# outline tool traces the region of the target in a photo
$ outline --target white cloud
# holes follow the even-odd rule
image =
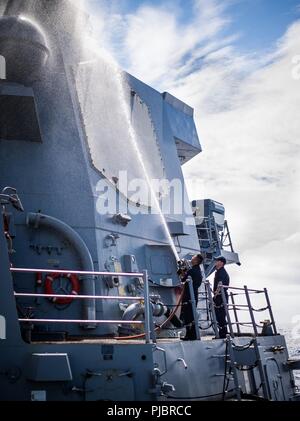
[[[103,1],[97,1],[101,6],[93,23],[100,41],[118,60],[120,64],[137,77],[158,88],[164,86],[177,79],[181,73],[186,74],[194,67],[201,56],[215,49],[219,49],[221,44],[225,44],[231,40],[223,39],[216,43],[214,38],[229,24],[229,19],[223,15],[224,3],[217,0],[194,0],[193,19],[188,23],[182,23],[183,10],[179,7],[177,2],[171,1],[163,1],[160,7],[151,5],[151,2],[141,5],[134,14],[121,14],[122,7],[126,2],[121,3]],[[93,0],[89,0],[87,4],[94,6]]]
[[[260,282],[274,290],[277,309],[284,313],[284,308],[281,297],[286,285],[293,285],[294,290],[300,292],[300,283],[297,276],[300,271],[300,198],[299,194],[300,180],[299,162],[300,158],[300,81],[292,78],[292,58],[300,53],[300,21],[294,22],[270,53],[240,54],[233,43],[239,34],[224,38],[223,31],[230,23],[225,6],[228,2],[217,0],[195,0],[194,18],[188,22],[181,21],[181,9],[170,2],[162,2],[162,7],[142,6],[133,14],[119,14],[118,9],[103,7],[100,28],[102,42],[127,70],[158,89],[167,90],[195,108],[195,115],[203,152],[183,168],[186,177],[198,177],[204,181],[205,191],[189,192],[192,199],[203,195],[223,202],[226,208],[233,239],[243,262],[242,268],[231,268],[234,283],[246,282],[250,284]]]
[[[278,43],[271,60],[267,57],[265,65],[249,73],[246,72],[248,63],[255,69],[255,57],[239,57],[236,53],[228,60],[208,62],[199,72],[192,75],[179,87],[177,93],[195,106],[200,136],[204,145],[204,153],[185,166],[184,173],[189,176],[198,174],[205,182],[206,195],[223,201],[226,207],[232,235],[236,246],[241,254],[242,268],[231,268],[233,283],[268,287],[274,300],[275,312],[287,322],[298,310],[298,301],[292,297],[291,290],[296,297],[300,292],[300,198],[299,194],[300,180],[299,162],[300,158],[300,122],[299,118],[300,96],[300,81],[292,78],[292,57],[300,51],[300,22],[291,26],[285,35]],[[205,86],[204,93],[200,86]]]

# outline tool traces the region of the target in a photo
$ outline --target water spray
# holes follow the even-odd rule
[[[164,215],[161,209],[158,197],[157,197],[145,164],[142,153],[138,144],[137,134],[133,125],[131,117],[131,111],[127,101],[124,74],[120,69],[118,65],[115,61],[103,48],[99,48],[96,42],[93,38],[87,37],[86,42],[87,48],[93,52],[97,57],[105,62],[110,68],[115,78],[117,92],[118,94],[121,113],[123,114],[128,132],[130,141],[137,158],[137,161],[141,168],[150,191],[151,197],[151,202],[157,210],[159,216],[166,236],[176,260],[179,261],[180,259],[170,232]],[[90,64],[98,60],[88,60],[78,63],[81,65]],[[131,97],[135,95],[135,91],[131,91]]]
[[[120,95],[122,107],[126,120],[128,124],[128,128],[131,141],[142,169],[145,176],[146,181],[151,193],[151,199],[153,200],[158,212],[166,235],[169,242],[176,261],[180,261],[179,256],[172,238],[166,221],[163,213],[160,206],[159,201],[156,195],[154,190],[147,170],[144,162],[142,154],[138,145],[136,133],[131,121],[131,114],[125,97],[124,80],[121,70],[117,69],[116,77],[118,78],[118,84],[120,87]]]

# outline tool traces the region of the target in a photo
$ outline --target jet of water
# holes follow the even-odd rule
[[[131,119],[131,110],[126,95],[126,82],[124,76],[124,72],[122,72],[117,63],[105,49],[100,47],[98,42],[94,38],[84,32],[81,39],[85,49],[92,50],[93,57],[97,57],[105,62],[110,68],[112,73],[115,78],[119,99],[120,109],[124,116],[130,140],[138,162],[142,170],[151,195],[151,204],[152,202],[157,210],[162,226],[175,258],[177,262],[179,260],[179,256],[165,218],[160,206],[159,200],[153,187],[150,176],[149,176],[138,141],[137,134]],[[84,9],[85,2],[84,0],[80,0],[80,6]],[[81,64],[85,64],[83,61]]]
[[[163,227],[166,235],[171,247],[173,254],[177,261],[179,260],[179,256],[177,251],[173,240],[168,227],[165,217],[161,209],[160,204],[155,191],[154,190],[146,167],[144,161],[142,154],[139,147],[135,130],[131,121],[131,115],[130,110],[128,104],[126,100],[125,91],[125,83],[123,74],[119,68],[116,68],[116,77],[118,81],[118,85],[120,88],[120,100],[121,106],[125,116],[128,127],[131,142],[136,153],[137,158],[142,169],[148,186],[150,190],[151,197],[159,214],[161,221]]]
[[[94,47],[93,48],[93,53],[102,60],[109,66],[111,74],[114,76],[116,82],[115,86],[118,91],[117,94],[119,99],[118,103],[119,103],[120,110],[124,117],[126,129],[129,135],[128,138],[131,143],[137,161],[140,166],[151,195],[151,201],[156,209],[161,221],[162,226],[175,258],[177,262],[180,259],[172,237],[169,230],[165,217],[161,209],[158,197],[154,189],[147,169],[145,163],[138,141],[137,134],[131,119],[131,112],[126,93],[126,82],[122,71],[112,58],[105,52],[102,53],[102,50]],[[90,50],[92,47],[92,42],[90,40],[87,44]],[[91,61],[79,63],[82,65],[91,63]]]

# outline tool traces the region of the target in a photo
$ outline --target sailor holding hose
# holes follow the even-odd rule
[[[201,285],[202,279],[202,274],[200,266],[203,261],[203,257],[199,254],[192,256],[191,263],[192,267],[190,269],[184,268],[180,268],[178,272],[184,285],[184,289],[182,301],[182,308],[180,317],[184,324],[186,328],[186,335],[181,340],[197,340],[196,334],[195,323],[192,306],[189,287],[188,283],[186,283],[187,278],[191,276],[196,305],[197,307],[198,299],[198,290]]]

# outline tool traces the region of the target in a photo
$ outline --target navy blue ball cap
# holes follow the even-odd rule
[[[223,262],[224,266],[227,262],[226,260],[223,256],[219,256],[219,257],[214,258],[214,260]]]

